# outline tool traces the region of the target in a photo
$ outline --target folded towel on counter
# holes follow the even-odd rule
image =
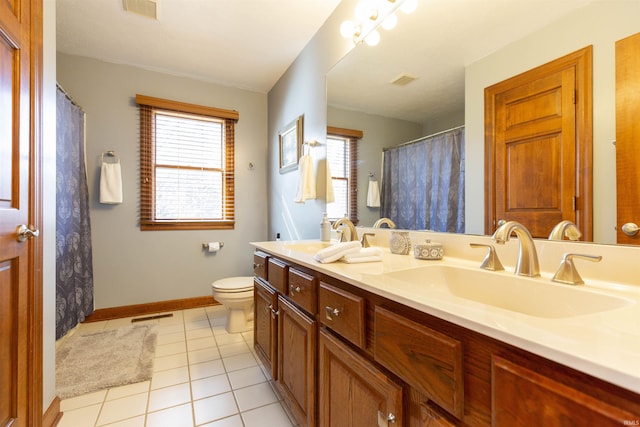
[[[123,202],[121,168],[119,161],[116,163],[111,163],[103,162],[101,166],[100,187],[100,203],[107,204],[118,204]]]
[[[299,159],[299,178],[296,195],[294,201],[298,203],[304,203],[307,199],[316,199],[316,185],[315,176],[313,168],[313,163],[310,155],[306,154]]]
[[[364,248],[359,251],[346,254],[342,257],[341,261],[348,263],[354,263],[373,262],[382,261],[383,251],[379,248],[370,247],[368,248]]]
[[[358,241],[350,241],[348,242],[343,242],[332,245],[319,251],[314,255],[314,259],[321,263],[330,263],[338,260],[345,255],[352,253],[359,252],[361,248],[361,243]]]

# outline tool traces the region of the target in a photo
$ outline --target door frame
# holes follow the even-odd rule
[[[575,85],[576,133],[576,223],[583,233],[583,241],[593,241],[593,200],[592,121],[592,53],[593,47],[591,45],[584,48],[485,88],[484,101],[485,141],[485,234],[492,234],[496,226],[496,198],[495,189],[496,181],[495,170],[496,166],[495,157],[495,129],[496,99],[497,95],[511,88],[522,85],[541,76],[574,67],[576,79]]]

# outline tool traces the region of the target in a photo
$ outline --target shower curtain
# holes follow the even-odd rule
[[[80,107],[73,103],[59,86],[57,96],[57,116],[56,131],[57,135],[56,160],[56,339],[60,338],[93,312],[93,271],[88,189],[85,161],[84,113]]]
[[[383,163],[383,174],[381,194],[381,217],[387,217],[393,220],[398,228],[463,233],[465,230],[464,215],[464,128],[459,128],[388,149],[384,152]]]

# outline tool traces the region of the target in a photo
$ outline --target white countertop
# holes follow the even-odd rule
[[[283,259],[328,275],[365,290],[450,322],[531,352],[640,394],[640,287],[627,285],[616,285],[594,281],[580,287],[580,289],[626,298],[631,302],[624,307],[596,313],[562,318],[545,318],[532,316],[476,302],[445,293],[432,291],[428,288],[391,279],[385,274],[436,263],[471,268],[479,268],[479,262],[445,256],[442,261],[417,260],[411,255],[398,255],[390,253],[388,248],[383,248],[383,261],[358,264],[350,264],[339,262],[324,264],[315,261],[312,253],[291,250],[286,246],[302,242],[267,241],[250,243],[255,247]],[[535,279],[541,282],[541,293],[546,282],[551,284],[551,276],[542,271],[542,277]],[[507,271],[490,273],[492,274],[513,275],[512,269],[507,267]]]

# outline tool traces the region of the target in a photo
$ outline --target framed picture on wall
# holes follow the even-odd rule
[[[297,169],[300,155],[303,138],[303,115],[301,115],[286,126],[283,130],[279,132],[279,172],[282,174]]]

